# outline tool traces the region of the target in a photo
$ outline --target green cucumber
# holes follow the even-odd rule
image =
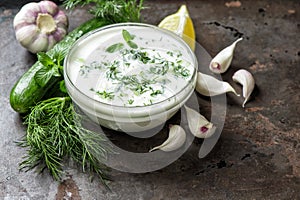
[[[45,67],[39,60],[27,71],[21,77],[16,83],[12,89],[10,95],[10,104],[13,109],[17,112],[22,113],[26,113],[30,111],[30,108],[37,104],[44,96],[55,84],[63,79],[62,72],[60,77],[53,76],[48,83],[44,86],[39,85],[35,78],[36,72]],[[76,40],[86,33],[90,31],[110,23],[106,20],[97,18],[94,18],[86,22],[81,25],[68,34],[65,38],[58,43],[50,50],[46,53],[49,57],[54,58],[59,58],[62,62],[69,50]],[[61,65],[64,63],[58,63]]]

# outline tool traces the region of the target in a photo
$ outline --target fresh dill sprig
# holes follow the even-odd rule
[[[138,22],[141,20],[140,17],[140,13],[143,8],[144,10],[143,4],[143,0],[62,0],[64,5],[66,9],[72,9],[77,6],[84,6],[89,4],[93,5],[91,9],[89,10],[91,14],[92,14],[96,17],[104,17],[109,20],[113,23],[124,22]]]
[[[24,161],[20,164],[20,168],[23,169],[30,170],[36,167],[40,169],[40,172],[47,168],[55,180],[59,180],[61,178],[63,165],[62,162],[65,157],[69,157],[81,165],[84,172],[96,172],[99,176],[100,180],[105,184],[105,180],[110,179],[107,175],[108,169],[104,163],[111,149],[104,136],[100,133],[96,133],[83,127],[82,123],[83,117],[76,112],[71,100],[70,97],[55,97],[41,101],[37,104],[25,118],[25,123],[27,126],[27,133],[23,139],[24,140],[17,142],[20,146],[28,148],[28,154],[24,157]]]

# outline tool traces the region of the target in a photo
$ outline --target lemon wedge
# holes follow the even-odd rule
[[[186,5],[182,5],[178,11],[177,12],[166,17],[159,23],[158,27],[166,29],[171,31],[175,33],[183,39],[190,47],[194,52],[195,48],[195,33],[193,23],[189,15]]]

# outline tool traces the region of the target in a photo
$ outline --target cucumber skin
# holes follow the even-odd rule
[[[54,84],[54,83],[59,80],[53,80],[53,77],[46,86],[42,87],[36,83],[35,79],[34,77],[36,72],[44,66],[39,63],[40,62],[36,62],[28,71],[24,73],[22,77],[18,80],[12,89],[10,95],[10,104],[11,106],[16,112],[21,113],[27,113],[30,109],[33,106],[39,101]]]
[[[63,76],[61,73],[61,77],[52,77],[48,83],[43,88],[36,82],[34,77],[36,72],[44,66],[38,61],[30,67],[28,71],[23,74],[13,87],[10,94],[10,104],[13,109],[17,112],[23,114],[28,113],[33,106],[37,104],[52,87],[56,83],[61,80],[63,80]],[[76,40],[86,33],[90,31],[110,23],[106,20],[97,18],[94,18],[84,23],[69,33],[64,39],[59,42],[50,50],[45,53],[51,57],[59,51],[64,58],[69,50]]]

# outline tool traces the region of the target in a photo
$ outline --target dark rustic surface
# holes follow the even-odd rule
[[[77,168],[70,166],[66,168],[67,174],[61,183],[53,181],[46,172],[39,175],[33,172],[18,172],[18,165],[26,151],[17,147],[14,142],[24,135],[25,129],[18,114],[9,107],[9,93],[13,85],[18,79],[31,65],[35,61],[35,57],[22,48],[15,39],[12,24],[13,18],[22,3],[27,1],[0,1],[0,45],[1,49],[0,60],[0,106],[1,110],[0,121],[0,199],[129,199],[300,199],[300,74],[300,44],[299,40],[300,30],[300,3],[296,0],[285,1],[281,0],[241,1],[241,7],[229,7],[225,5],[226,1],[191,0],[185,1],[193,19],[198,41],[212,56],[237,38],[243,36],[244,40],[238,45],[231,68],[222,77],[233,84],[240,92],[241,88],[231,80],[232,73],[241,68],[248,69],[254,76],[257,87],[252,100],[247,104],[245,109],[241,108],[242,99],[229,94],[227,98],[227,112],[225,124],[220,139],[211,153],[203,159],[198,159],[197,154],[202,141],[196,139],[189,150],[177,161],[165,168],[158,171],[144,174],[134,174],[112,171],[114,181],[109,184],[113,192],[109,192],[97,181],[90,182],[88,175],[78,172]],[[167,0],[161,1],[146,1],[147,9],[143,11],[144,21],[153,24],[158,24],[163,17],[176,11],[184,1]],[[69,14],[72,29],[90,17],[84,9],[78,9]],[[199,98],[203,111],[210,112],[209,100]],[[122,135],[120,143],[132,144],[128,137]]]

